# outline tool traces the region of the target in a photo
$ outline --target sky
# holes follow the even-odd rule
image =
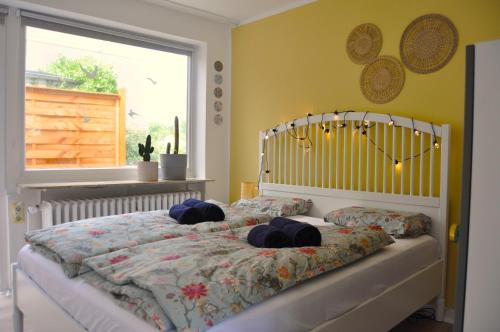
[[[61,54],[71,58],[78,58],[88,56],[95,58],[99,62],[112,66],[113,70],[117,75],[118,88],[125,88],[127,94],[126,101],[127,113],[131,110],[139,114],[133,118],[127,115],[127,128],[148,128],[150,123],[159,123],[169,126],[173,126],[175,115],[178,115],[181,122],[186,121],[187,111],[188,58],[187,56],[90,38],[30,27],[26,28],[26,70],[43,71]]]

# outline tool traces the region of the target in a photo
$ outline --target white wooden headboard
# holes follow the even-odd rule
[[[450,125],[440,126],[407,118],[382,114],[345,111],[303,117],[260,132],[259,136],[260,168],[260,195],[288,196],[311,198],[314,204],[310,216],[321,217],[331,210],[354,205],[422,212],[432,218],[432,234],[440,243],[442,260],[446,261],[448,224],[448,178]]]

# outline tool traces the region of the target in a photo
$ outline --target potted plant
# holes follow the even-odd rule
[[[169,142],[167,146],[166,154],[160,154],[160,175],[161,179],[170,180],[186,180],[187,158],[187,154],[179,154],[179,120],[176,115],[174,124],[175,126],[175,133],[174,150],[172,155],[171,152],[171,143]]]
[[[151,161],[151,154],[154,150],[154,147],[151,146],[151,135],[147,135],[146,144],[138,143],[139,150],[139,154],[143,157],[143,161],[140,161],[137,166],[137,176],[139,181],[146,181],[150,182],[158,180],[158,162]]]

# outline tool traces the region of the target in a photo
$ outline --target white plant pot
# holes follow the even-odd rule
[[[137,179],[140,181],[154,182],[158,181],[158,162],[152,162],[140,161],[137,166]]]
[[[187,154],[160,154],[160,178],[166,180],[186,180],[187,158]]]

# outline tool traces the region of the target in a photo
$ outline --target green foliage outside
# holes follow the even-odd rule
[[[70,58],[63,55],[59,55],[58,58],[48,65],[47,72],[77,81],[77,84],[63,81],[56,87],[66,89],[72,89],[80,91],[108,93],[116,93],[118,92],[116,76],[111,66],[102,64],[92,57]]]
[[[142,159],[138,152],[138,143],[144,143],[148,134],[150,134],[152,139],[152,146],[154,147],[154,151],[151,155],[151,161],[159,161],[159,154],[163,154],[166,153],[166,149],[168,142],[174,143],[174,125],[168,126],[154,123],[150,125],[148,130],[138,129],[127,129],[126,138],[126,157],[127,165],[136,165],[138,161],[141,161]],[[186,122],[180,122],[179,134],[180,138],[179,147],[179,153],[182,154],[186,153]]]

